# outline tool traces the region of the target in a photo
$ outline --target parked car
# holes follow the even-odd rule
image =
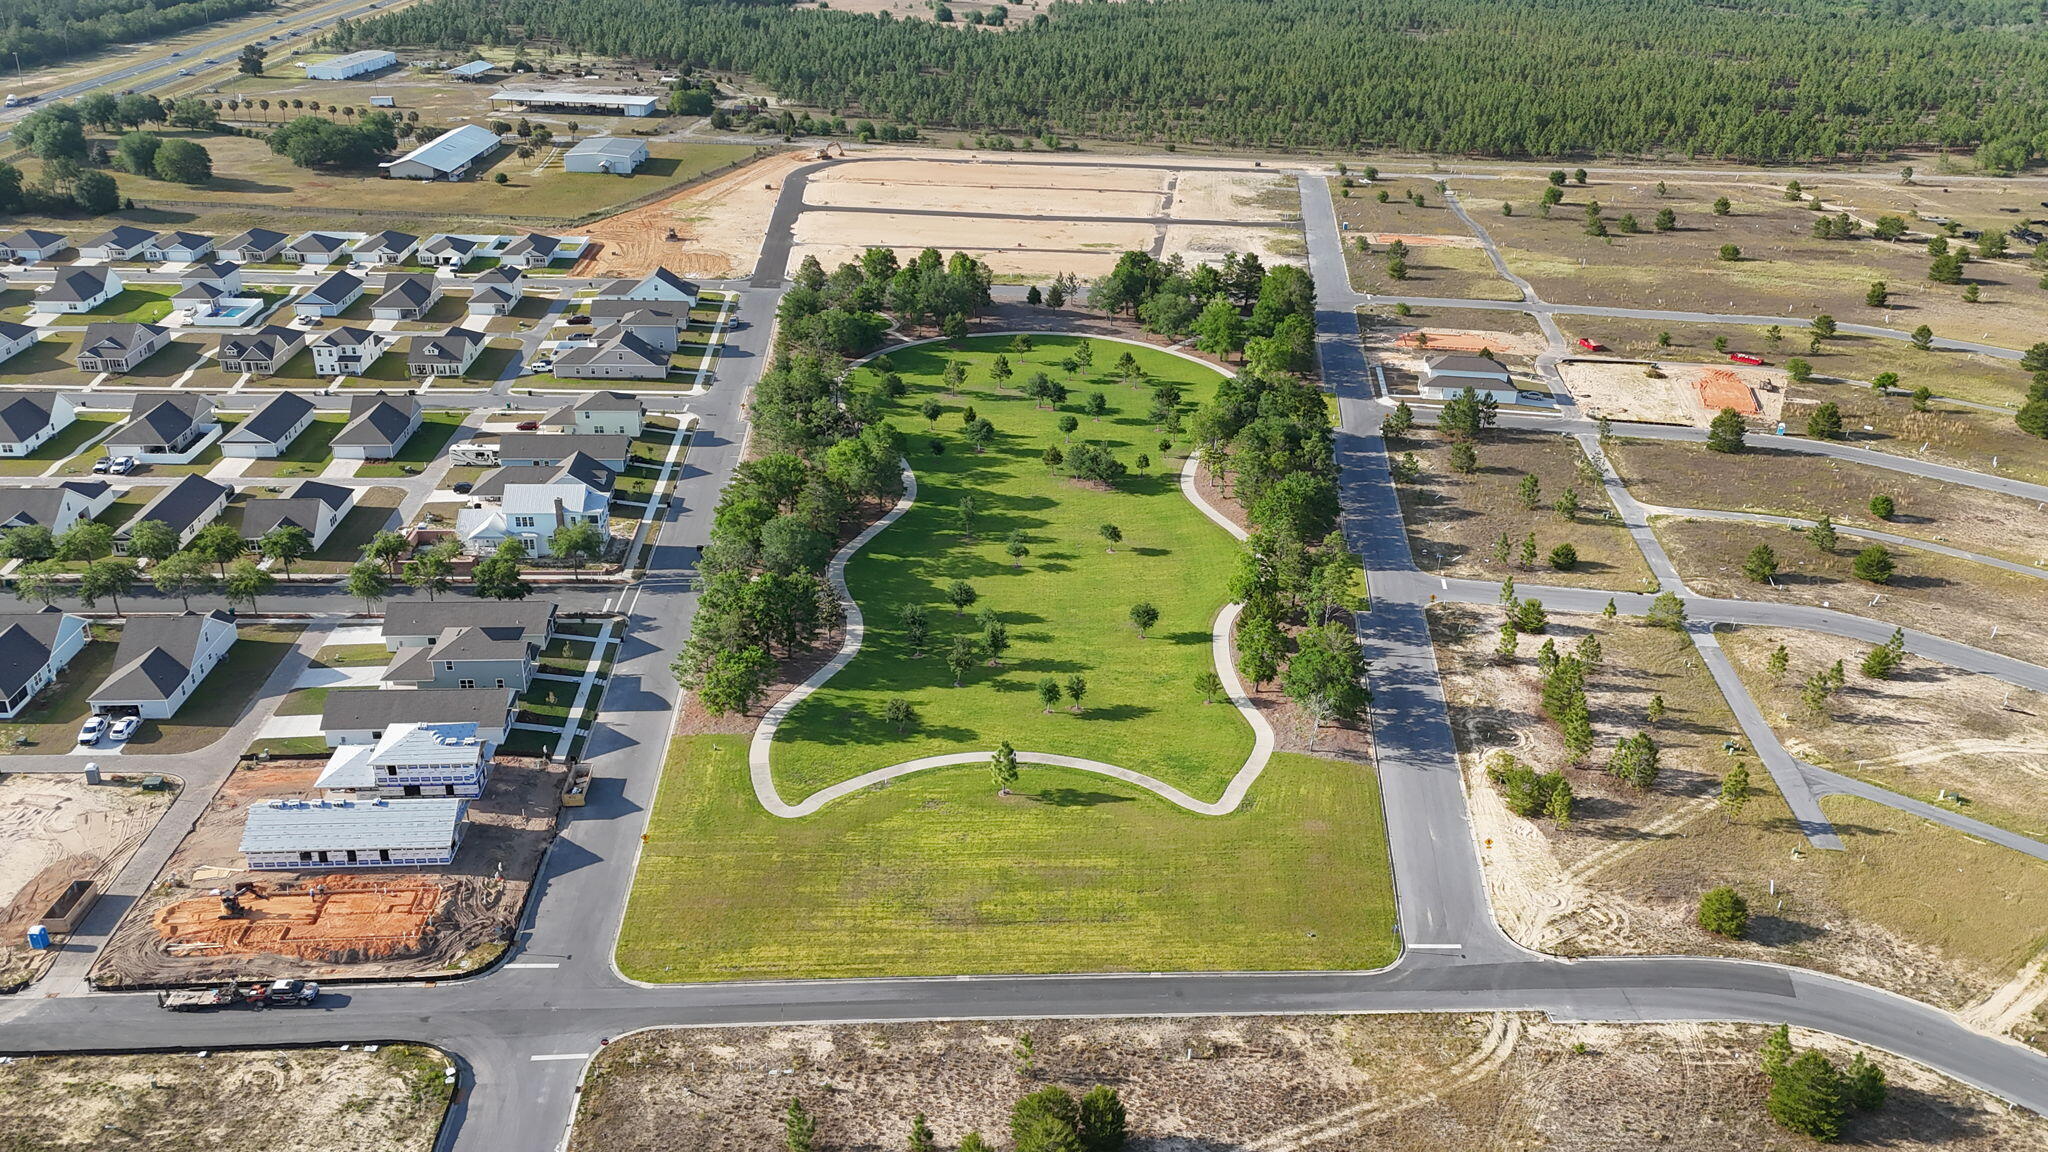
[[[101,457],[94,462],[92,469],[93,473],[98,474],[104,474],[110,472],[114,463],[110,457]]]
[[[551,358],[544,357],[531,362],[527,366],[531,373],[542,373],[551,372],[553,368],[553,362]]]
[[[108,735],[114,742],[124,742],[131,738],[140,726],[140,718],[132,715],[119,717],[109,726]]]
[[[566,322],[571,325],[587,325],[591,323],[591,319],[588,314],[578,313],[569,317]]]
[[[113,474],[124,475],[133,471],[138,465],[137,459],[132,456],[120,456],[112,459],[109,470]]]
[[[459,495],[465,495],[471,492],[473,488],[473,484],[467,481],[458,482],[452,486],[452,491]]]
[[[536,421],[521,421],[516,426],[517,431],[538,431],[540,424]]]
[[[97,743],[106,732],[108,727],[108,722],[104,716],[95,715],[88,718],[82,726],[78,734],[77,743],[82,746],[89,746]]]

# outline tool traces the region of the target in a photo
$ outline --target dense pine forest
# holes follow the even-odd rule
[[[0,0],[0,56],[26,65],[69,58],[112,44],[137,42],[171,34],[192,27],[272,7],[274,0],[190,0],[186,2],[155,0]]]
[[[747,75],[788,99],[851,116],[1028,136],[1087,136],[1288,148],[1385,148],[1507,156],[1661,152],[1758,160],[1872,154],[1912,144],[1974,149],[1989,141],[1997,158],[2036,157],[2048,146],[2048,18],[2041,0],[1281,0],[1152,0],[1118,4],[1062,3],[1028,20],[1012,9],[1009,32],[791,7],[777,0],[429,0],[343,30],[345,43],[451,47],[542,39],[568,50]]]

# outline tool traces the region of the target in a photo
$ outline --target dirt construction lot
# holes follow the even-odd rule
[[[0,895],[0,988],[11,987],[32,974],[36,958],[47,958],[54,953],[35,953],[21,946],[28,928],[38,921],[69,884],[77,880],[110,878],[153,828],[175,796],[172,790],[149,791],[115,784],[86,785],[77,777],[18,774],[0,779]]]
[[[209,1053],[17,1058],[0,1067],[0,1105],[14,1134],[5,1146],[23,1152],[170,1152],[192,1148],[216,1152],[425,1152],[433,1147],[452,1093],[443,1083],[448,1061],[437,1051],[410,1045],[388,1045],[380,1048],[217,1051]]]
[[[749,275],[756,262],[783,177],[808,158],[809,152],[789,152],[771,156],[681,192],[675,196],[578,228],[601,246],[598,252],[577,264],[577,276],[620,277],[641,275],[660,265],[685,275],[719,278]],[[666,239],[672,229],[678,240]]]
[[[1815,1146],[1776,1127],[1762,1108],[1765,1083],[1754,1059],[1765,1029],[1752,1025],[1604,1025],[1556,1023],[1536,1014],[1144,1019],[655,1031],[627,1038],[604,1049],[586,1087],[571,1146],[577,1152],[755,1152],[780,1145],[787,1101],[799,1097],[816,1120],[818,1146],[830,1149],[902,1148],[914,1114],[924,1113],[941,1148],[955,1147],[970,1130],[1007,1147],[1008,1109],[1022,1095],[1056,1083],[1077,1094],[1099,1083],[1119,1090],[1136,1152],[1430,1149],[1669,1149],[1675,1152],[1793,1152]],[[1866,1051],[1886,1069],[1892,1091],[1884,1108],[1851,1121],[1843,1146],[1987,1152],[2048,1142],[2048,1123],[1899,1058]],[[1799,1033],[1794,1045],[1821,1048],[1840,1066],[1861,1049],[1833,1037]]]
[[[93,969],[92,980],[103,988],[290,976],[325,979],[422,976],[471,970],[495,957],[524,903],[533,873],[553,833],[563,769],[520,758],[501,757],[483,797],[469,805],[469,824],[454,866],[444,869],[244,871],[238,847],[248,805],[262,800],[312,796],[321,760],[283,760],[239,770],[230,777],[167,864],[165,875],[122,921]],[[222,921],[219,893],[246,882],[257,887],[242,899],[248,917]]]
[[[1647,376],[1645,363],[1566,359],[1558,367],[1571,394],[1589,414],[1614,420],[1705,427],[1722,407],[1732,407],[1758,428],[1774,427],[1784,408],[1786,382],[1783,371],[1761,368],[1658,362],[1659,377]]]

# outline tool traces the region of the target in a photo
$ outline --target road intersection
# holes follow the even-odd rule
[[[101,1051],[411,1040],[439,1045],[459,1062],[462,1079],[443,1144],[456,1150],[548,1149],[563,1141],[587,1059],[612,1038],[646,1027],[891,1020],[1256,1013],[1535,1010],[1585,1020],[1739,1020],[1785,1022],[1844,1035],[1927,1064],[2032,1110],[2048,1112],[2048,1056],[1970,1029],[1944,1012],[1866,985],[1774,964],[1678,957],[1564,960],[1527,951],[1508,939],[1492,918],[1466,808],[1463,778],[1425,616],[1431,599],[1494,599],[1493,585],[1442,580],[1415,570],[1377,427],[1386,410],[1373,388],[1350,289],[1321,175],[1304,175],[1304,213],[1319,304],[1317,340],[1324,378],[1340,408],[1336,446],[1347,539],[1372,574],[1373,606],[1357,620],[1373,664],[1374,725],[1404,948],[1398,963],[1380,972],[1148,973],[642,985],[620,976],[610,959],[679,694],[668,661],[687,637],[696,601],[690,584],[719,490],[740,458],[747,431],[740,397],[764,363],[794,226],[811,166],[786,179],[759,266],[740,292],[742,356],[726,358],[724,381],[693,409],[700,418],[677,496],[662,511],[643,583],[565,596],[602,600],[632,622],[586,758],[595,775],[588,805],[569,818],[545,860],[513,948],[495,971],[443,985],[364,985],[341,988],[322,1011],[166,1016],[146,997],[51,987],[0,1004],[0,1051]],[[1881,640],[1890,626],[1806,608],[1688,597],[1692,619],[1786,624]],[[2048,670],[1912,633],[1909,651],[2047,689]],[[1544,600],[1563,610],[1599,610],[1610,593],[1543,588]],[[294,591],[312,611],[340,612],[332,593]],[[1909,472],[1920,462],[1868,452],[1879,465]],[[1590,430],[1552,419],[1544,428]],[[1631,610],[1644,598],[1615,597]]]

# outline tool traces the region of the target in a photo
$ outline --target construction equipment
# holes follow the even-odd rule
[[[320,987],[316,982],[294,979],[279,979],[242,988],[232,981],[203,987],[159,990],[158,1005],[168,1011],[197,1011],[243,1004],[259,1008],[309,1006],[320,996]]]
[[[316,982],[294,979],[280,979],[251,987],[244,995],[244,1000],[256,1007],[295,1007],[311,1005],[320,995],[320,987]]]
[[[158,992],[159,1007],[170,1011],[198,1011],[233,1004],[240,998],[239,988],[231,981],[219,985],[200,988],[178,989],[165,989]]]
[[[810,158],[814,160],[823,160],[831,158],[833,148],[837,148],[842,159],[846,153],[842,143],[832,142],[816,150]]]

